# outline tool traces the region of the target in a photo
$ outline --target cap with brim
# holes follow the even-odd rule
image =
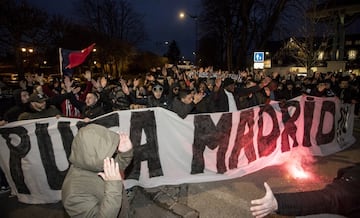
[[[44,102],[48,99],[43,95],[39,94],[32,93],[34,94],[31,94],[29,98],[29,102],[37,102],[42,103],[40,102]]]
[[[225,78],[225,80],[223,82],[223,86],[226,87],[230,85],[235,84],[235,81],[233,79],[229,78]]]

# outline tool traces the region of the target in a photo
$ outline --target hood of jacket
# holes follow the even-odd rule
[[[119,135],[116,133],[102,126],[95,124],[90,124],[80,129],[79,130],[73,141],[69,161],[76,167],[91,171],[98,172],[103,171],[103,160],[107,157],[112,157],[116,151],[119,144]]]

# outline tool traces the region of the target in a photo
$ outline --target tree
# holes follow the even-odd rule
[[[329,48],[328,40],[324,38],[317,37],[317,38],[311,36],[307,37],[294,37],[289,39],[285,41],[283,46],[274,56],[275,59],[281,60],[285,64],[294,64],[298,66],[306,68],[308,75],[311,75],[311,68],[313,67],[322,66],[324,58],[325,51]]]
[[[0,17],[0,47],[14,56],[17,70],[20,74],[20,77],[23,77],[24,67],[22,54],[20,49],[23,47],[32,47],[37,54],[41,54],[46,40],[44,32],[46,25],[47,17],[47,13],[39,9],[29,6],[26,1],[5,0],[1,2]],[[32,65],[37,64],[40,60],[32,60]],[[32,55],[33,59],[39,57],[39,55]]]
[[[168,58],[169,63],[174,64],[176,65],[179,61],[180,59],[180,55],[181,53],[179,47],[178,47],[176,42],[174,39],[169,45],[168,50],[164,56]]]
[[[63,16],[59,15],[54,15],[49,19],[48,24],[47,33],[46,33],[48,41],[48,46],[46,52],[48,59],[47,61],[50,66],[55,65],[59,62],[59,58],[57,54],[58,54],[58,49],[61,48],[69,49],[71,48],[78,49],[78,47],[84,41],[76,38],[79,38],[79,34],[73,34],[72,30],[80,28],[75,26],[75,25]],[[91,35],[90,33],[86,35]]]
[[[315,15],[317,10],[317,1],[312,0],[309,5],[303,2],[298,4],[298,13],[302,14],[303,19],[304,17],[303,25],[299,27],[299,31],[303,37],[298,37],[294,36],[284,42],[284,45],[275,55],[276,58],[285,60],[288,59],[288,61],[294,63],[298,66],[305,67],[308,75],[312,74],[311,69],[313,67],[321,66],[325,58],[326,51],[330,48],[330,40],[329,36],[331,35],[330,29]]]
[[[105,35],[110,38],[117,39],[129,42],[132,44],[136,44],[141,42],[146,39],[146,35],[144,29],[143,17],[134,11],[133,7],[128,1],[124,0],[117,1],[109,0],[80,0],[78,9],[85,25],[100,33]]]
[[[164,66],[168,61],[166,57],[162,57],[156,54],[149,52],[139,52],[134,58],[132,62],[129,67],[129,73],[135,75],[140,74],[144,72],[148,72],[148,70],[155,66]]]
[[[99,49],[98,56],[103,58],[103,64],[108,65],[104,68],[108,69],[109,73],[116,77],[120,75],[123,71],[127,69],[127,65],[135,54],[133,46],[142,41],[146,38],[142,17],[134,11],[131,4],[125,0],[116,1],[110,0],[79,0],[79,5],[78,9],[85,25],[92,29],[97,35],[102,36],[98,39],[97,46],[102,47]]]
[[[205,35],[211,35],[218,40],[221,44],[217,53],[218,54],[212,54],[221,57],[223,63],[225,63],[228,70],[232,70],[233,44],[235,34],[239,32],[240,25],[238,12],[242,1],[237,1],[227,0],[223,1],[209,0],[204,0],[203,3],[204,11],[200,18],[200,22]]]
[[[222,60],[221,56],[215,55],[213,54],[217,54],[218,49],[219,51],[220,44],[216,39],[216,38],[210,35],[208,36],[203,36],[201,40],[199,46],[199,51],[197,56],[198,60],[198,65],[204,67],[210,66],[214,66],[216,69],[221,68],[221,64]]]
[[[226,65],[227,69],[231,71],[233,68],[244,67],[248,66],[248,58],[255,49],[263,49],[266,41],[272,36],[273,31],[283,17],[281,16],[291,5],[292,0],[277,0],[273,1],[261,0],[243,0],[245,1],[229,0],[220,1],[212,0],[203,0],[204,11],[201,16],[201,23],[204,35],[214,35],[222,45],[216,55],[223,57],[223,61]]]

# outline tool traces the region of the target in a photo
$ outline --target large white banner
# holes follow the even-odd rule
[[[153,187],[162,185],[214,181],[236,178],[256,171],[271,165],[279,164],[283,158],[300,148],[306,149],[313,155],[327,155],[342,150],[355,142],[352,132],[353,128],[353,106],[345,104],[341,104],[337,98],[318,98],[302,96],[285,103],[273,102],[268,105],[259,106],[232,113],[220,113],[189,115],[184,120],[172,112],[161,108],[152,108],[137,110],[117,111],[97,118],[89,122],[100,124],[114,131],[122,131],[128,133],[134,147],[134,157],[131,165],[127,168],[125,184],[127,188],[132,186]],[[61,186],[69,166],[68,158],[70,154],[72,141],[78,129],[88,124],[79,119],[63,118],[49,118],[43,119],[14,122],[0,128],[0,164],[12,189],[12,193],[18,196],[19,201],[26,203],[51,203],[61,200]]]

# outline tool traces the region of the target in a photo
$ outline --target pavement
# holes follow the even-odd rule
[[[144,189],[139,187],[135,187],[132,193],[131,206],[133,210],[132,218],[171,218],[181,217],[190,218],[194,217],[209,218],[233,218],[231,217],[243,218],[252,217],[249,209],[251,200],[262,197],[265,192],[263,184],[266,180],[274,192],[284,192],[303,191],[321,189],[335,177],[338,169],[360,161],[360,120],[356,119],[354,123],[354,134],[356,141],[352,146],[345,150],[325,157],[315,157],[315,161],[311,166],[312,177],[305,179],[294,179],[283,166],[275,166],[267,167],[254,173],[235,179],[213,182],[190,184],[183,184],[176,186],[163,186],[151,189]],[[69,217],[63,208],[61,202],[55,204],[35,205],[24,204],[17,201],[17,198],[8,194],[0,194],[0,218],[41,218],[45,217],[64,218]],[[305,216],[307,218],[317,218],[342,217],[336,215],[323,214],[319,215]],[[278,218],[283,216],[273,214],[266,217],[273,217]]]

